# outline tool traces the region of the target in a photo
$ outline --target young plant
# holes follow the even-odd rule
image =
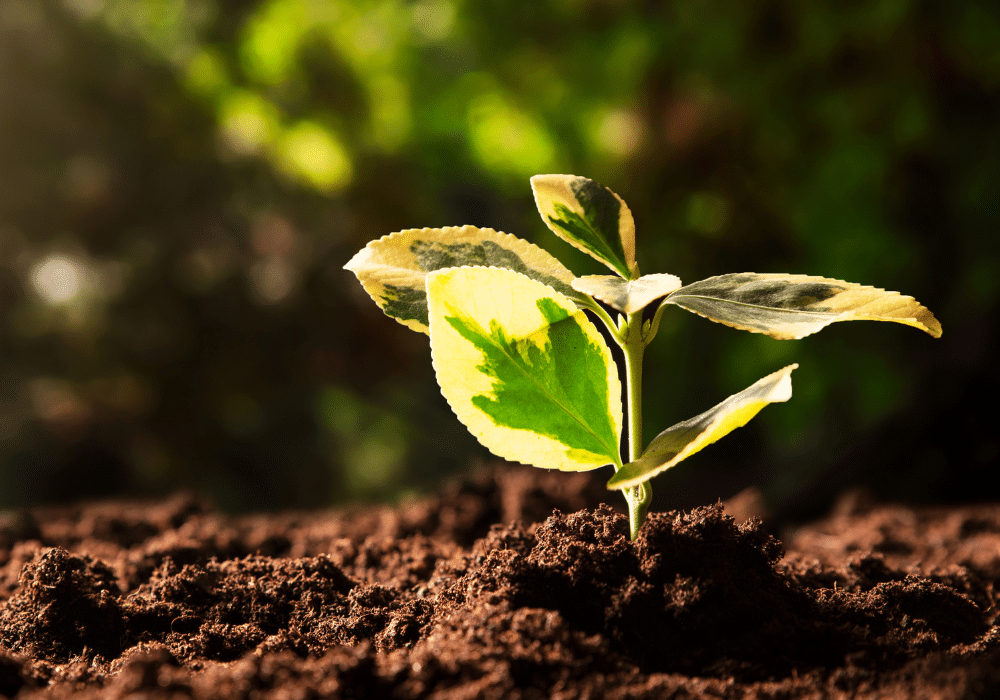
[[[867,286],[807,275],[741,273],[716,276],[684,286],[670,274],[640,275],[635,258],[635,225],[629,208],[614,192],[588,179],[566,175],[538,175],[530,180],[541,218],[555,234],[609,267],[616,274],[577,277],[546,251],[513,235],[471,226],[404,230],[371,242],[346,265],[385,313],[410,328],[430,335],[431,357],[442,392],[457,416],[486,447],[500,457],[545,468],[580,472],[611,464],[616,472],[607,485],[610,490],[622,490],[628,503],[632,539],[636,538],[651,500],[651,479],[746,423],[767,404],[790,399],[793,364],[778,370],[705,412],[664,430],[644,449],[641,407],[643,354],[657,332],[663,311],[672,304],[733,328],[796,340],[839,321],[868,319],[908,324],[938,337],[942,328],[931,312],[910,297]],[[612,351],[584,311],[603,323],[624,354],[627,460],[622,460],[623,393]],[[644,310],[656,301],[656,310],[644,316]]]

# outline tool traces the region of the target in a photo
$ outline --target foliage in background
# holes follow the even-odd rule
[[[274,0],[8,0],[0,4],[0,501],[8,504],[119,491],[158,492],[181,485],[199,487],[232,509],[308,505],[385,493],[389,482],[414,487],[481,454],[448,417],[423,357],[397,328],[381,328],[339,267],[364,242],[418,221],[440,226],[455,221],[512,232],[558,252],[577,276],[600,269],[539,225],[521,182],[533,172],[586,172],[621,194],[653,233],[643,244],[649,266],[696,280],[721,269],[819,273],[905,289],[933,308],[949,327],[949,337],[931,353],[899,333],[872,335],[838,327],[819,344],[803,341],[794,356],[813,371],[798,378],[797,410],[767,421],[702,470],[722,493],[757,483],[776,505],[850,481],[836,463],[850,433],[921,430],[893,460],[913,462],[910,497],[945,484],[969,484],[996,464],[1000,448],[984,417],[954,409],[997,387],[998,211],[1000,184],[1000,10],[989,4],[885,0],[861,4],[706,1],[630,6],[606,1],[539,3]],[[696,405],[755,379],[764,369],[789,360],[791,349],[704,325],[665,320],[647,381]],[[737,451],[759,451],[770,430],[795,447],[780,459],[735,476],[727,467]],[[697,479],[681,469],[672,476],[679,499],[696,498]],[[681,419],[667,408],[649,420],[664,425]],[[826,462],[797,460],[801,454],[832,455]],[[884,472],[886,454],[868,450]]]

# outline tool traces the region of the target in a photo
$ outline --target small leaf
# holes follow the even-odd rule
[[[345,268],[355,273],[364,288],[385,313],[413,330],[428,333],[428,317],[425,280],[427,273],[443,268],[476,265],[510,269],[550,286],[571,298],[583,299],[570,286],[575,276],[555,258],[544,250],[518,237],[486,228],[457,227],[414,229],[400,231],[371,242],[346,264]]]
[[[651,443],[639,459],[624,466],[606,483],[609,490],[623,489],[636,486],[663,472],[734,430],[745,425],[768,403],[787,401],[791,396],[791,372],[799,366],[794,364],[765,377],[743,391],[730,397],[713,408],[695,417],[677,424],[660,433]]]
[[[910,297],[876,288],[837,280],[805,275],[739,273],[713,277],[682,287],[664,300],[663,304],[675,304],[711,320],[740,329],[765,334],[778,339],[798,339],[816,332],[833,322],[855,320],[893,321],[916,327],[937,338],[942,334],[941,326],[930,311]]]
[[[609,267],[623,278],[634,279],[639,275],[635,257],[635,224],[630,210],[621,198],[609,189],[589,179],[571,175],[537,175],[531,178],[531,184],[538,209],[547,226],[556,234],[577,248],[587,253]]]
[[[642,276],[634,280],[627,280],[608,275],[597,275],[578,277],[571,283],[574,289],[598,299],[619,311],[629,314],[639,311],[656,299],[671,293],[681,287],[681,280],[673,275],[660,273]]]
[[[442,392],[461,422],[496,456],[545,468],[575,471],[587,470],[611,463],[620,465],[619,444],[622,422],[621,386],[611,352],[599,332],[571,300],[545,285],[508,269],[463,267],[431,272],[427,277],[432,360]]]

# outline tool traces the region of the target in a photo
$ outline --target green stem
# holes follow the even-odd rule
[[[634,461],[642,455],[642,416],[641,412],[642,404],[642,365],[645,347],[641,334],[642,311],[629,315],[625,328],[625,343],[623,347],[626,367],[628,420],[629,426],[628,461]]]
[[[590,299],[590,303],[580,302],[581,306],[594,312],[605,325],[625,354],[626,384],[625,388],[629,430],[628,443],[628,462],[634,461],[640,457],[643,451],[642,406],[642,365],[645,348],[651,338],[648,332],[644,338],[642,311],[619,317],[620,323],[616,325],[610,315],[597,303]],[[652,499],[651,484],[647,481],[638,486],[622,490],[629,508],[630,539],[634,541],[637,537]]]
[[[623,346],[623,338],[614,321],[603,307],[593,300],[588,300],[589,304],[578,300],[578,305],[593,312],[601,320],[619,345]]]
[[[642,333],[642,310],[627,316],[620,330],[624,341],[622,347],[625,356],[626,378],[626,399],[628,414],[629,435],[628,442],[628,461],[633,462],[641,456],[643,451],[642,402],[642,365],[646,343]],[[643,523],[652,498],[651,484],[647,481],[636,487],[622,490],[629,505],[630,539],[635,540]]]

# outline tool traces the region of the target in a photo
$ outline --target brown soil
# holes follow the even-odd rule
[[[629,543],[625,517],[599,502],[604,495],[589,476],[500,467],[428,500],[399,507],[245,517],[223,516],[188,495],[156,503],[101,503],[7,515],[0,525],[0,695],[21,698],[197,698],[201,699],[418,698],[1000,698],[1000,627],[995,626],[1000,576],[1000,506],[913,509],[865,504],[860,498],[845,498],[830,517],[788,535],[784,547],[755,518],[740,523],[718,506],[651,515],[637,542]]]

